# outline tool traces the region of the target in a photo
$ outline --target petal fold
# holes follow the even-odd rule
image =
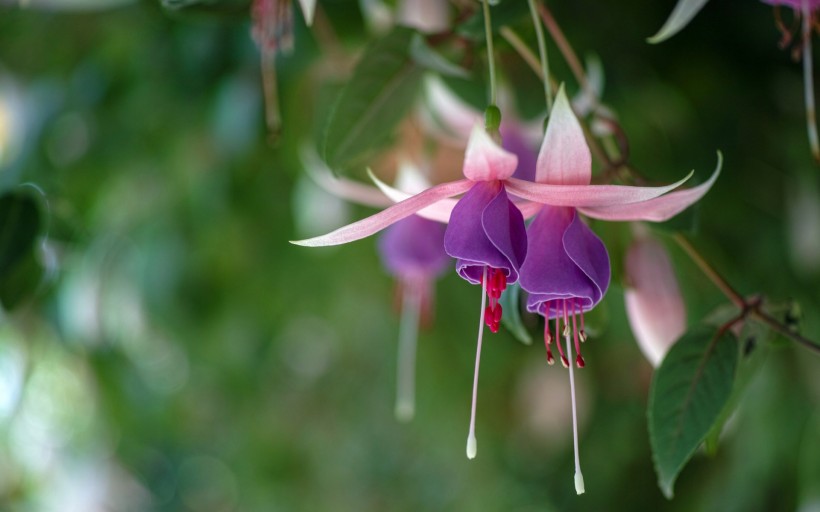
[[[536,182],[558,185],[589,185],[591,181],[591,154],[582,128],[571,107],[562,84],[557,94],[550,116],[543,142],[540,149],[536,166]]]
[[[337,245],[346,243],[367,237],[406,217],[413,214],[422,209],[443,199],[463,193],[470,189],[474,184],[468,180],[459,180],[457,181],[440,184],[409,198],[367,218],[343,227],[325,235],[298,241],[291,241],[292,244],[311,247]]]
[[[526,232],[521,213],[510,201],[502,185],[496,182],[479,182],[459,201],[453,211],[445,235],[445,250],[451,256],[457,259],[456,270],[462,278],[474,284],[480,284],[484,267],[488,266],[506,271],[508,284],[517,281],[520,267],[526,256]]]
[[[520,285],[528,292],[527,307],[529,311],[540,313],[546,316],[554,316],[554,310],[547,311],[546,307],[550,301],[559,300],[574,301],[584,312],[592,309],[603,297],[608,287],[610,276],[609,259],[605,246],[589,228],[582,223],[573,209],[545,206],[528,228],[528,248],[527,257],[521,268]]]
[[[593,207],[584,207],[578,208],[582,213],[593,218],[610,221],[645,221],[660,222],[668,220],[684,210],[702,198],[711,188],[719,176],[722,166],[722,155],[719,151],[717,166],[711,177],[704,183],[690,189],[674,191],[662,196],[645,201],[623,205],[617,205]]]

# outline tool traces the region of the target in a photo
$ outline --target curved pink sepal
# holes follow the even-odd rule
[[[382,208],[388,207],[397,202],[392,200],[377,189],[373,187],[354,180],[335,176],[312,147],[304,146],[300,149],[300,154],[304,168],[308,175],[315,183],[328,192],[343,199],[367,206]]]
[[[514,195],[524,199],[554,206],[565,206],[581,208],[588,207],[603,207],[641,202],[656,198],[680,186],[692,176],[691,172],[686,177],[675,183],[666,186],[656,187],[638,187],[614,185],[554,185],[529,182],[512,178],[505,181],[508,192]]]
[[[703,197],[711,188],[720,174],[722,163],[722,155],[718,152],[718,164],[712,176],[704,183],[690,189],[672,192],[666,195],[642,202],[623,205],[579,208],[582,213],[593,218],[610,221],[645,221],[660,222],[665,221],[676,215]]]
[[[463,173],[466,178],[475,181],[484,181],[503,180],[512,176],[516,169],[518,162],[518,157],[500,147],[487,133],[482,126],[477,124],[472,130],[465,154]]]
[[[458,200],[445,198],[416,212],[416,214],[424,218],[438,222],[444,223],[448,223],[450,218],[451,213]],[[398,203],[412,197],[412,195],[389,185],[383,182],[368,169],[368,175],[382,193],[390,199],[394,203]]]
[[[469,180],[464,179],[435,186],[409,198],[369,217],[343,227],[325,235],[298,241],[291,241],[292,244],[311,247],[337,245],[346,243],[367,237],[408,216],[440,200],[466,192],[474,183]]]
[[[543,142],[537,159],[535,182],[558,185],[588,185],[591,181],[591,154],[582,128],[571,107],[564,90],[564,85],[560,86],[551,112]]]

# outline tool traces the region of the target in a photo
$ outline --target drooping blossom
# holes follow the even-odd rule
[[[423,318],[429,318],[432,310],[435,281],[451,261],[443,248],[445,226],[439,223],[414,215],[402,220],[387,228],[377,244],[383,265],[398,281],[401,304],[401,316],[397,368],[397,393],[395,412],[397,419],[401,421],[408,421],[413,418],[415,409],[415,365],[418,330]]]
[[[638,218],[653,218],[676,213],[705,193],[703,186],[668,196],[663,195],[681,185],[689,176],[671,185],[658,187],[637,187],[614,185],[590,185],[572,177],[572,173],[582,172],[583,162],[572,162],[580,144],[587,153],[587,168],[589,164],[588,150],[581,134],[579,139],[573,129],[581,130],[563,97],[565,112],[554,112],[550,122],[553,135],[547,137],[548,146],[565,141],[570,143],[569,152],[556,152],[539,157],[539,161],[548,162],[559,170],[548,174],[567,173],[567,178],[560,183],[534,183],[511,177],[519,162],[515,155],[501,148],[481,126],[473,128],[465,154],[462,179],[437,185],[410,197],[374,215],[319,237],[293,242],[298,245],[313,247],[342,244],[365,238],[417,212],[449,221],[445,237],[445,250],[458,261],[456,267],[460,276],[472,283],[482,285],[482,301],[471,414],[471,425],[468,437],[467,454],[471,459],[476,453],[474,423],[478,374],[483,326],[486,321],[492,329],[502,314],[497,301],[506,285],[516,281],[526,254],[527,237],[522,218],[531,216],[545,205],[576,208],[590,216],[614,220],[635,217],[634,211],[639,212]],[[447,199],[461,194],[466,194],[454,205]],[[524,200],[513,203],[509,196],[516,196]],[[590,303],[578,305],[591,308]]]
[[[408,421],[413,418],[415,410],[415,364],[418,333],[420,325],[428,322],[432,314],[435,292],[435,282],[451,260],[444,250],[444,224],[413,215],[387,227],[378,241],[378,249],[383,266],[396,279],[401,311],[397,365],[397,386],[395,414],[398,421]],[[302,149],[302,159],[311,178],[325,190],[343,199],[368,206],[381,207],[387,206],[393,202],[377,188],[334,175],[310,148],[306,147]],[[417,192],[428,188],[429,184],[417,166],[404,159],[397,172],[396,183],[397,191]]]
[[[574,367],[583,368],[586,362],[580,352],[580,343],[586,340],[584,313],[592,309],[601,301],[609,286],[611,272],[608,253],[603,243],[581,219],[578,212],[601,220],[638,220],[661,221],[672,217],[699,199],[707,192],[718,176],[720,165],[709,181],[697,187],[652,198],[636,198],[628,202],[613,200],[608,187],[591,185],[591,155],[581,127],[570,106],[562,86],[556,97],[536,166],[536,183],[526,191],[509,186],[513,193],[544,204],[529,227],[527,258],[520,270],[522,288],[528,292],[527,309],[545,317],[544,339],[548,363],[553,365],[552,343],[556,345],[562,364],[569,369],[573,409],[575,418]],[[575,191],[587,189],[584,204],[553,204],[538,192],[542,186],[574,187]],[[577,431],[576,426],[574,439],[576,472],[575,478],[576,492],[584,493],[584,484],[579,461]],[[554,320],[554,331],[550,327],[550,320]],[[566,353],[560,344],[563,337]],[[573,344],[575,356],[573,365]]]
[[[261,54],[261,65],[266,112],[266,121],[270,130],[275,133],[279,130],[281,123],[278,100],[275,60],[276,56],[281,53],[288,54],[293,50],[293,16],[292,0],[253,0],[251,11],[252,24],[251,35]],[[316,0],[299,0],[305,20],[309,27],[312,23],[316,5]]]
[[[626,255],[625,264],[626,286],[624,296],[627,315],[632,331],[641,350],[647,359],[654,367],[658,366],[671,346],[686,331],[686,309],[669,255],[662,243],[652,236],[644,226],[636,225],[634,239]]]

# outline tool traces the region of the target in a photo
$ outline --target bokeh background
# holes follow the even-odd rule
[[[631,229],[627,225],[592,223],[611,250],[615,275],[607,297],[589,321],[597,333],[586,345],[587,367],[579,375],[581,458],[588,492],[577,498],[572,483],[573,463],[566,371],[546,365],[541,345],[524,346],[504,330],[486,339],[479,392],[477,460],[465,459],[479,291],[449,272],[437,285],[435,324],[420,335],[416,420],[406,425],[394,421],[393,405],[398,318],[393,304],[394,282],[381,268],[373,239],[331,249],[305,249],[287,241],[317,234],[372,211],[333,200],[306,178],[299,149],[321,132],[323,117],[363,45],[372,38],[356,1],[319,0],[334,43],[317,40],[295,7],[295,52],[277,60],[284,123],[281,137],[272,141],[265,126],[258,52],[249,35],[249,4],[229,1],[180,7],[152,2],[65,1],[45,3],[0,4],[0,187],[20,201],[34,200],[41,215],[22,219],[39,234],[24,278],[5,279],[0,327],[0,509],[12,511],[479,511],[621,510],[820,511],[820,357],[784,340],[757,343],[765,355],[714,456],[698,454],[682,474],[671,502],[657,489],[644,417],[652,368],[643,358],[626,323],[620,267]],[[584,2],[554,2],[554,14],[580,55],[598,55],[607,74],[603,100],[616,112],[629,138],[632,164],[653,180],[668,182],[693,169],[701,182],[712,172],[718,148],[725,156],[724,173],[697,209],[692,241],[741,292],[786,305],[806,336],[820,340],[820,169],[812,162],[806,140],[800,65],[781,49],[772,7],[753,1],[713,0],[685,31],[660,46],[646,44],[671,10],[673,1]],[[668,242],[693,325],[727,302],[675,245]],[[498,42],[506,82],[518,100],[519,116],[534,119],[542,114],[540,85],[507,45]],[[573,92],[578,89],[550,41],[554,72]],[[533,44],[526,18],[513,25]]]

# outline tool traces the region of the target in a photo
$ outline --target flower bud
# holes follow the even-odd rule
[[[631,328],[641,350],[652,365],[657,367],[671,346],[686,329],[686,310],[668,253],[660,242],[646,234],[642,234],[635,239],[627,254],[625,266],[627,281],[627,288],[625,292],[625,305]]]

